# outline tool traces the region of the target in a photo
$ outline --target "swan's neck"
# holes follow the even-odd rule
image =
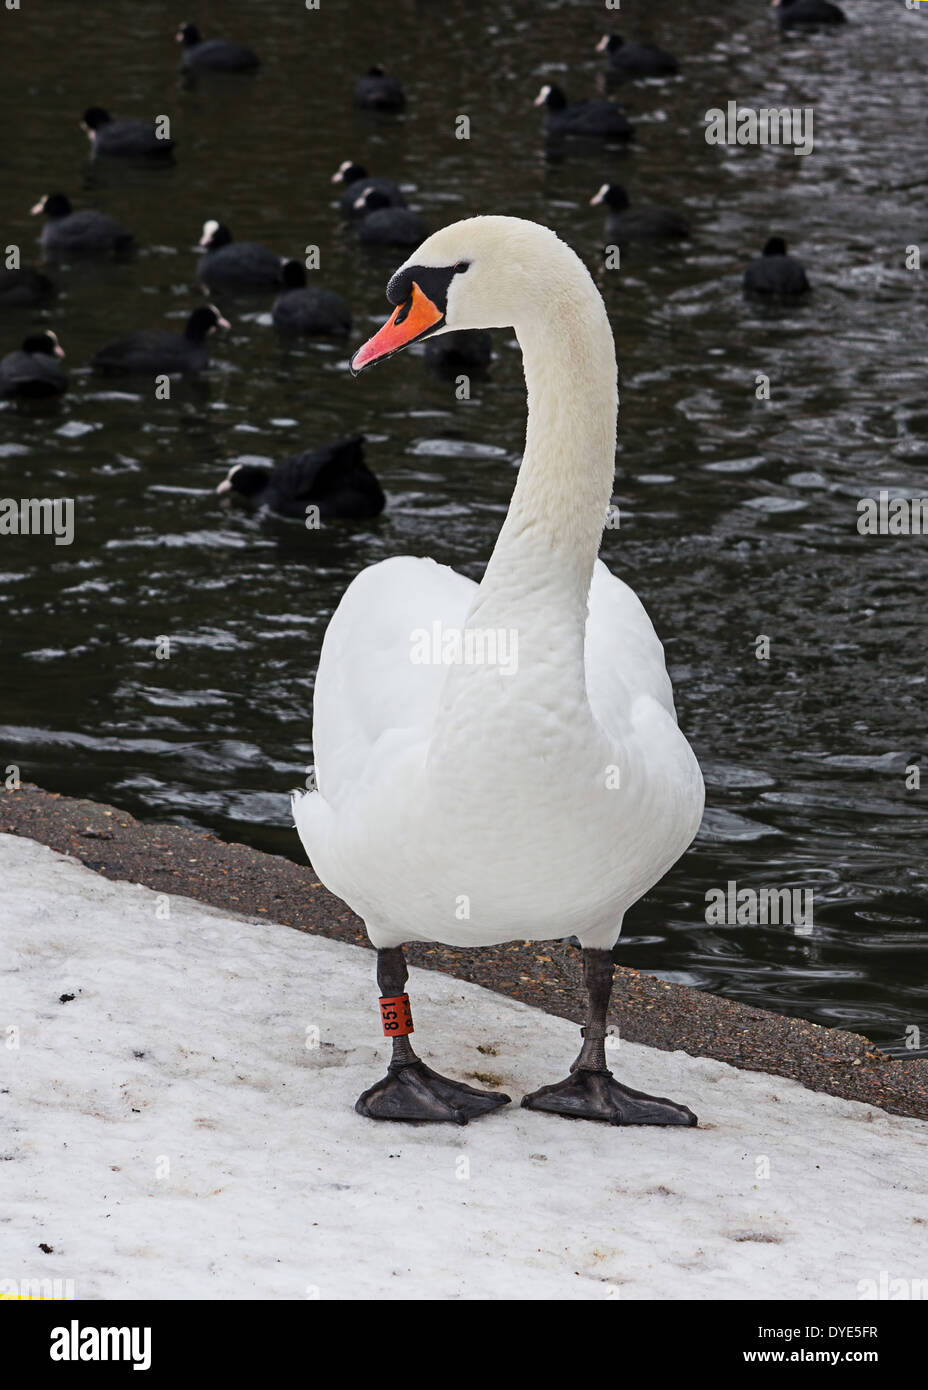
[[[606,758],[600,730],[589,704],[585,668],[585,638],[590,585],[614,479],[617,391],[614,343],[602,299],[581,262],[566,248],[554,268],[561,273],[547,281],[544,308],[514,324],[522,350],[528,397],[528,419],[525,452],[507,516],[468,616],[466,627],[505,638],[511,662],[506,672],[488,664],[450,666],[429,754],[431,777],[458,786],[462,765],[494,785],[535,788],[527,797],[541,805],[550,794],[550,763],[537,755],[541,747],[553,759],[558,745],[567,766],[580,767],[580,750],[598,768]]]
[[[613,485],[617,410],[616,364],[613,338],[603,302],[586,270],[575,260],[572,273],[547,300],[543,314],[515,325],[522,350],[529,408],[525,452],[508,513],[482,581],[472,620],[483,623],[491,611],[499,622],[519,622],[526,608],[575,619],[581,644],[592,575]]]

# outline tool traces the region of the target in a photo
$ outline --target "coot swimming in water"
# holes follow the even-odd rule
[[[369,186],[355,203],[356,210],[363,215],[358,231],[360,242],[367,244],[379,244],[395,246],[418,246],[429,234],[422,217],[404,207],[391,207],[387,195]]]
[[[357,108],[384,111],[401,111],[405,106],[405,96],[399,81],[385,72],[380,66],[374,65],[357,83],[354,93],[354,103]]]
[[[160,137],[153,123],[136,120],[115,120],[104,108],[93,106],[85,111],[81,123],[88,135],[94,156],[158,159],[163,160],[170,158],[175,146],[174,140],[168,136]]]
[[[363,460],[363,437],[356,436],[288,457],[269,469],[258,465],[240,464],[234,466],[216,490],[221,496],[233,492],[246,498],[257,507],[265,507],[279,515],[306,518],[308,505],[317,506],[319,518],[359,518],[376,516],[384,509],[385,497],[377,479]]]
[[[131,248],[134,238],[117,220],[102,212],[92,209],[73,211],[68,198],[59,192],[42,197],[30,210],[33,215],[44,213],[47,220],[40,237],[41,244],[46,252],[75,253],[124,252]]]
[[[783,237],[773,236],[765,243],[761,256],[754,259],[749,263],[744,274],[743,285],[745,292],[764,295],[795,296],[806,292],[811,288],[801,261],[787,253],[787,245]]]
[[[658,206],[631,207],[625,190],[621,185],[607,183],[603,185],[590,201],[591,206],[604,205],[609,209],[605,225],[605,236],[607,241],[653,240],[689,237],[688,223],[674,211]]]
[[[215,307],[211,305],[198,307],[190,314],[183,334],[162,330],[142,330],[112,341],[97,352],[92,359],[93,368],[111,372],[166,374],[197,372],[207,368],[209,360],[206,339],[218,327],[226,328],[230,326]]]
[[[12,308],[33,306],[51,298],[56,292],[53,281],[30,266],[12,269],[0,269],[0,308]]]
[[[355,206],[358,199],[367,188],[372,188],[388,197],[390,206],[406,207],[405,197],[395,182],[387,178],[370,176],[364,166],[346,159],[332,177],[332,182],[342,184],[344,189],[339,201],[339,210],[344,217],[354,217],[361,214]]]
[[[63,394],[67,389],[67,379],[57,360],[65,356],[54,332],[47,331],[26,337],[20,348],[4,356],[0,362],[0,396],[39,399]]]
[[[229,72],[254,72],[260,65],[260,60],[253,50],[242,45],[222,39],[203,39],[196,25],[185,22],[178,30],[176,38],[182,45],[182,63],[185,68]]]
[[[270,288],[282,284],[282,258],[263,246],[254,243],[234,241],[227,226],[211,218],[204,223],[199,244],[207,251],[198,265],[197,277],[210,288]]]
[[[595,49],[606,54],[610,75],[633,77],[658,77],[674,75],[678,72],[678,64],[673,55],[657,46],[647,42],[627,41],[615,34],[602,36]]]
[[[846,22],[846,17],[843,11],[829,0],[772,0],[772,4],[777,8],[779,23],[782,28],[809,26],[824,24],[829,25],[842,24]]]
[[[615,103],[602,99],[593,99],[569,104],[564,90],[555,84],[545,84],[535,99],[534,105],[546,107],[546,130],[549,135],[563,135],[593,138],[628,140],[634,138],[634,129]]]
[[[284,288],[272,307],[272,318],[275,326],[282,334],[300,336],[344,336],[351,332],[351,313],[345,300],[335,292],[319,287],[308,288],[305,266],[299,261],[291,260],[283,263],[282,274]]]

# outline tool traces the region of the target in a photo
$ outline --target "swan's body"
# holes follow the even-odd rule
[[[613,484],[617,402],[616,367],[612,334],[601,297],[578,257],[549,230],[519,219],[487,216],[455,224],[431,236],[395,275],[387,293],[401,309],[354,359],[359,367],[417,338],[456,328],[513,326],[523,350],[529,409],[525,454],[506,520],[480,586],[431,560],[407,557],[388,560],[363,571],[348,588],[325,634],[315,691],[314,732],[317,790],[294,801],[297,827],[319,878],[357,912],[383,955],[412,938],[465,946],[576,935],[586,950],[605,958],[620,933],[624,913],[679,857],[699,828],[704,794],[698,763],[678,727],[661,645],[638,597],[596,558]],[[412,651],[439,624],[439,633],[502,633],[496,662],[418,665]]]
[[[584,642],[580,598],[565,594],[528,538],[503,555],[506,580],[516,567],[525,587],[507,594],[508,583],[478,585],[431,560],[409,557],[387,560],[362,572],[350,586],[327,630],[315,689],[314,742],[319,791],[296,803],[297,826],[320,879],[362,917],[375,946],[393,946],[414,939],[466,946],[576,935],[584,946],[611,947],[619,935],[623,914],[676,860],[696,834],[702,809],[702,785],[697,763],[678,727],[660,643],[635,592],[596,563]],[[444,632],[468,627],[518,632],[517,669],[511,676],[494,665],[413,665],[410,634],[432,633],[436,621]]]

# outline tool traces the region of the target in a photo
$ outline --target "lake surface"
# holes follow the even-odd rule
[[[431,229],[478,211],[522,215],[553,225],[593,268],[613,320],[623,384],[616,485],[621,527],[604,535],[603,559],[640,593],[665,644],[680,720],[705,769],[706,823],[693,849],[626,919],[620,962],[767,1008],[861,1031],[903,1056],[912,1026],[928,1041],[928,785],[907,791],[905,768],[926,763],[926,537],[858,535],[857,500],[883,489],[912,498],[928,492],[925,273],[905,269],[905,246],[928,241],[928,163],[923,95],[928,58],[928,16],[869,0],[841,0],[852,22],[843,31],[782,39],[765,4],[742,0],[691,7],[625,3],[615,29],[648,34],[680,57],[681,77],[621,88],[639,136],[631,150],[548,149],[532,100],[543,80],[558,80],[574,99],[606,90],[595,42],[612,15],[597,3],[323,3],[318,13],[287,0],[197,6],[202,29],[253,44],[265,62],[258,76],[185,83],[179,78],[175,4],[92,4],[29,4],[2,15],[2,239],[37,260],[34,201],[51,190],[112,213],[137,234],[139,252],[125,263],[53,268],[61,295],[48,309],[4,313],[2,351],[10,351],[34,324],[54,327],[67,352],[72,392],[49,409],[0,408],[0,496],[74,496],[78,530],[70,548],[43,538],[0,539],[0,761],[45,788],[115,802],[141,818],[195,825],[302,860],[286,797],[311,763],[311,692],[323,629],[342,591],[359,568],[395,553],[428,554],[478,579],[505,513],[523,443],[525,394],[512,335],[496,332],[493,368],[464,402],[412,352],[356,381],[346,372],[347,344],[278,347],[264,297],[243,307],[219,298],[233,329],[212,339],[213,365],[203,381],[156,402],[152,388],[97,379],[87,367],[92,351],[131,328],[178,326],[198,301],[195,245],[207,217],[287,255],[320,246],[318,282],[347,296],[355,317],[354,348],[385,318],[384,285],[405,252],[365,252],[335,207],[330,175],[346,157],[403,182]],[[378,521],[307,529],[226,506],[213,491],[233,461],[266,460],[358,431],[389,499]],[[628,250],[618,271],[603,268],[601,211],[587,201],[606,179],[690,217],[693,240],[675,248]],[[167,169],[90,164],[78,117],[92,103],[126,116],[170,114],[179,157]],[[814,107],[814,152],[706,144],[704,113],[727,104]],[[814,890],[814,928],[705,925],[705,893],[727,885]],[[771,233],[783,233],[805,264],[815,292],[800,307],[754,308],[740,294],[741,270]],[[376,60],[403,79],[409,103],[403,116],[371,116],[351,108],[354,78]],[[770,401],[755,398],[756,374],[770,377]],[[470,115],[471,139],[455,139],[457,115]],[[156,638],[172,637],[171,660],[156,659]],[[769,661],[755,658],[757,636],[770,637]]]

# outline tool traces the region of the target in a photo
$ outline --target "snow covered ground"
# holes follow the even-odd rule
[[[689,1103],[700,1116],[700,1129],[617,1129],[521,1111],[522,1093],[564,1075],[580,1041],[576,1026],[439,973],[411,971],[417,1049],[439,1070],[466,1079],[491,1077],[516,1103],[467,1127],[378,1124],[355,1115],[353,1101],[384,1072],[388,1046],[380,1035],[373,953],[269,923],[248,921],[134,885],[110,882],[35,842],[0,835],[0,1060],[0,1280],[73,1279],[76,1297],[191,1298],[844,1298],[856,1301],[871,1281],[928,1279],[928,1126],[712,1061],[621,1043],[611,1054],[613,1070],[630,1084]]]

